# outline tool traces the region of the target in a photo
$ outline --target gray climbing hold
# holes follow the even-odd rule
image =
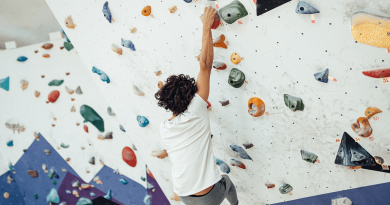
[[[83,93],[80,86],[77,87],[75,92],[77,93],[75,94],[83,94]]]
[[[111,116],[115,116],[115,114],[112,109],[113,108],[109,107],[107,109],[107,113]]]
[[[93,165],[95,165],[95,157],[92,157],[88,162]]]
[[[296,9],[296,13],[303,14],[311,14],[320,13],[320,11],[315,8],[307,3],[303,1],[300,1],[298,4]]]

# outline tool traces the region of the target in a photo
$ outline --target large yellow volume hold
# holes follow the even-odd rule
[[[352,36],[357,42],[377,47],[380,47],[390,49],[390,17],[383,16],[366,12],[367,11],[360,11],[353,14],[351,18],[351,32]]]

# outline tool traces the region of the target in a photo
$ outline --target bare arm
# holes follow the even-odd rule
[[[203,100],[207,101],[209,96],[210,84],[210,75],[214,57],[213,46],[213,42],[212,38],[211,27],[214,21],[214,18],[218,11],[211,7],[206,7],[204,12],[203,19],[203,30],[202,45],[200,57],[200,71],[197,78],[197,82],[198,94]]]

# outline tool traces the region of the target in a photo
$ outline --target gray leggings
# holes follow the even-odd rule
[[[223,201],[225,198],[229,201],[231,205],[238,205],[238,202],[236,190],[234,185],[230,179],[227,175],[222,175],[222,179],[214,185],[214,186],[211,191],[206,194],[207,195],[199,196],[179,196],[182,202],[187,205],[220,205]]]

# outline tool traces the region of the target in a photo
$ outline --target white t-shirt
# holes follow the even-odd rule
[[[173,165],[172,170],[172,177],[174,188],[174,192],[179,196],[188,196],[199,192],[217,183],[221,178],[217,165],[215,165],[211,136],[210,124],[208,114],[207,103],[196,93],[186,111],[175,117],[172,121],[166,120],[160,124],[160,132],[162,140],[168,153]]]

